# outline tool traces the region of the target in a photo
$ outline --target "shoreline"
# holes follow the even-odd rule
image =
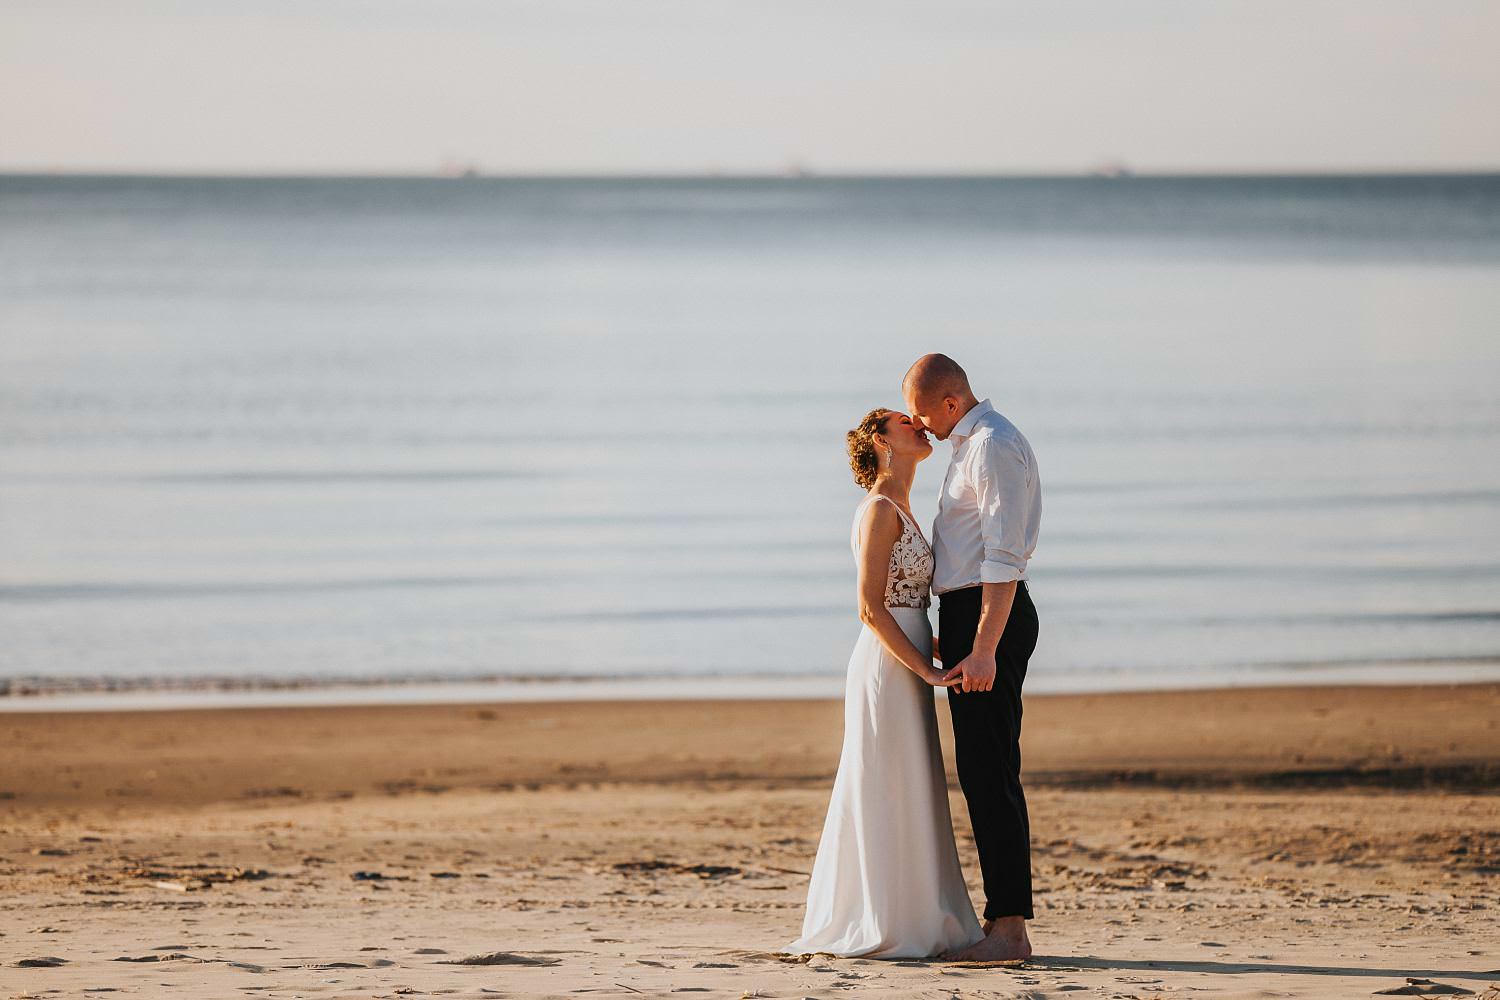
[[[0,682],[0,719],[10,713],[193,710],[244,708],[374,706],[601,701],[831,699],[843,697],[843,674],[781,675],[568,677],[396,678],[307,679],[161,678],[12,678]],[[1196,677],[1178,672],[1133,670],[1040,674],[1027,677],[1026,696],[1277,689],[1287,687],[1378,687],[1500,683],[1500,657],[1468,660],[1400,661],[1346,664],[1266,665]]]
[[[844,735],[841,698],[561,701],[11,713],[0,718],[8,765],[0,779],[0,814],[45,806],[136,811],[230,802],[340,799],[409,790],[449,791],[733,781],[769,786],[819,784],[832,780]],[[1500,683],[1458,685],[1248,688],[1192,691],[1029,695],[1023,729],[1023,776],[1029,787],[1384,787],[1500,788]],[[949,776],[954,776],[949,712],[940,704],[937,712]]]

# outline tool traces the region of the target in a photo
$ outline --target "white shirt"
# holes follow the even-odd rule
[[[933,530],[935,565],[933,592],[939,594],[984,583],[1002,583],[1027,579],[1026,568],[1038,539],[1041,509],[1040,484],[1035,458],[1026,437],[985,399],[976,404],[960,419],[949,436],[953,449]]]

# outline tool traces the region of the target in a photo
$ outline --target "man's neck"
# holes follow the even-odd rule
[[[979,405],[981,401],[970,394],[966,400],[960,400],[962,410],[959,415],[954,424],[955,428],[964,421],[973,409]]]

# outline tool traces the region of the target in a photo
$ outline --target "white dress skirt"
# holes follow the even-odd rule
[[[872,630],[863,628],[848,663],[842,753],[812,873],[801,937],[784,949],[791,954],[828,953],[841,957],[922,958],[965,947],[984,937],[972,907],[957,856],[937,727],[933,688],[890,655]],[[889,607],[891,614],[917,649],[930,654],[932,641],[924,583],[920,607]],[[902,512],[907,532],[893,553],[892,584],[925,568],[930,579],[930,549],[924,567],[909,564],[926,542]]]

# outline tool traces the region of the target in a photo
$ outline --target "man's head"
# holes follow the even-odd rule
[[[978,401],[971,389],[965,372],[955,361],[943,354],[928,354],[918,359],[907,372],[903,381],[903,394],[912,420],[941,440],[946,440],[958,422]]]

